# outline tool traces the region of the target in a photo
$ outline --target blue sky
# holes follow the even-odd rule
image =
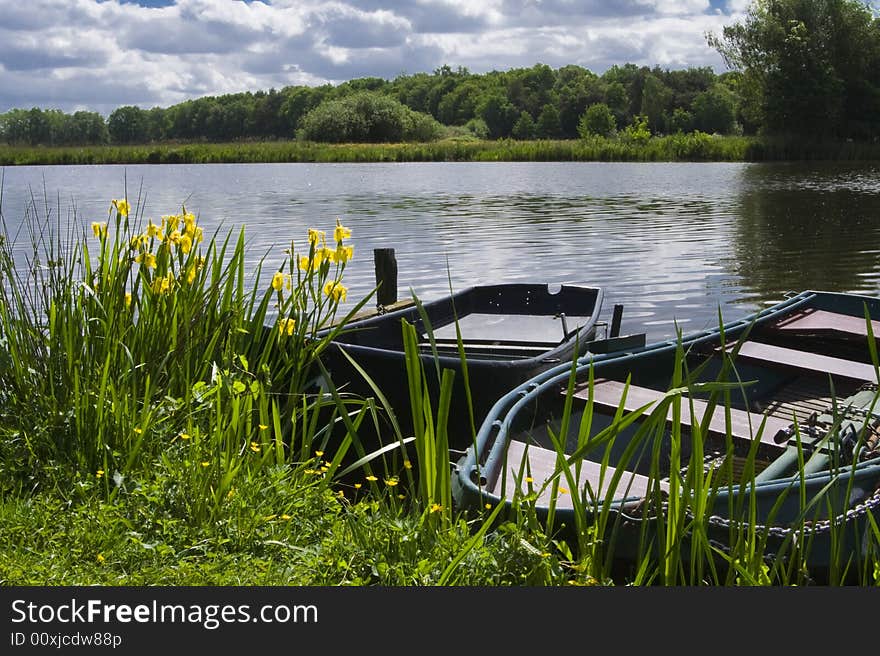
[[[194,97],[298,85],[337,83],[356,77],[375,76],[391,79],[402,74],[432,71],[445,64],[479,73],[543,63],[555,67],[576,63],[600,74],[613,64],[631,63],[668,68],[707,66],[723,72],[721,57],[706,44],[705,32],[717,32],[743,15],[747,0],[250,0],[0,0],[0,113],[14,107],[58,108],[68,112],[84,109],[107,113],[120,105],[167,106]]]

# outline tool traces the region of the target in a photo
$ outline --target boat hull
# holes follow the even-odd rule
[[[600,288],[564,284],[555,290],[544,284],[503,284],[472,287],[445,298],[353,322],[329,345],[322,358],[334,386],[342,392],[360,397],[377,397],[379,391],[407,434],[413,430],[409,420],[410,402],[402,328],[403,321],[413,325],[419,338],[419,358],[430,398],[437,400],[442,370],[454,371],[453,391],[448,423],[453,449],[463,449],[471,445],[480,422],[497,399],[511,388],[547,369],[572,360],[584,352],[595,337],[603,296]],[[456,323],[461,333],[466,364],[460,356]]]
[[[634,558],[652,544],[669,545],[668,508],[691,512],[682,489],[699,500],[699,521],[691,522],[719,553],[733,553],[747,540],[760,541],[770,556],[803,555],[807,542],[809,566],[827,570],[862,562],[877,542],[870,520],[877,520],[880,501],[880,406],[877,402],[877,370],[871,355],[874,328],[880,328],[880,299],[846,294],[808,291],[746,318],[710,330],[624,352],[583,357],[575,368],[547,370],[502,397],[487,414],[473,446],[455,466],[456,499],[465,506],[528,504],[538,516],[572,528],[586,522],[612,528],[619,556]]]

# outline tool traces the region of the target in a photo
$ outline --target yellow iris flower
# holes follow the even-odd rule
[[[328,259],[332,262],[343,264],[352,259],[353,255],[353,246],[344,246],[340,244],[334,251],[328,251]]]
[[[281,318],[278,324],[279,332],[282,336],[286,335],[289,336],[293,335],[296,325],[295,320],[290,318]]]
[[[347,292],[347,288],[338,281],[328,281],[323,288],[324,293],[335,301],[338,302],[343,302],[346,300]]]
[[[352,233],[350,229],[344,226],[337,220],[337,224],[334,230],[334,238],[337,243],[342,242],[346,238],[350,238]]]
[[[123,199],[119,200],[117,199],[113,199],[111,204],[116,210],[118,214],[124,217],[128,217],[130,210],[130,205],[127,200]]]
[[[141,263],[148,268],[156,268],[156,259],[155,254],[148,252],[139,254],[135,258],[135,263]]]

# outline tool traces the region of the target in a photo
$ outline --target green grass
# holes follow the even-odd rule
[[[800,139],[725,136],[710,136],[699,132],[650,138],[646,141],[634,141],[621,138],[608,139],[597,137],[589,139],[518,141],[509,139],[492,141],[453,138],[427,143],[369,144],[326,144],[289,141],[217,143],[164,143],[122,146],[50,147],[0,146],[0,165],[47,165],[292,162],[321,163],[476,161],[765,161],[820,160],[861,161],[880,159],[880,144],[828,141],[813,142]]]

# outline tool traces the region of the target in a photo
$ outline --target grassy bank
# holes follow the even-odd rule
[[[470,161],[777,161],[820,160],[855,161],[880,160],[880,144],[827,142],[749,137],[724,137],[693,133],[651,138],[640,142],[596,137],[591,139],[520,141],[510,140],[486,141],[451,139],[428,143],[373,144],[325,144],[290,141],[246,142],[211,144],[205,143],[75,147],[26,147],[0,146],[0,165],[43,165],[284,162],[319,163]]]
[[[113,200],[106,220],[87,225],[39,215],[35,203],[23,221],[23,230],[3,228],[0,241],[0,483],[0,583],[20,585],[94,584],[385,584],[550,584],[592,581],[587,575],[564,567],[538,529],[490,531],[495,515],[453,513],[445,439],[435,424],[423,424],[416,437],[416,463],[399,446],[405,436],[391,435],[388,446],[360,441],[360,426],[380,421],[385,411],[373,401],[315,387],[321,352],[346,321],[338,306],[347,296],[342,274],[353,253],[345,225],[310,230],[300,244],[266,256],[264,276],[244,270],[244,232],[205,236],[187,209],[154,220],[143,217],[124,200]]]
[[[510,511],[502,505],[463,509],[453,503],[446,416],[452,379],[444,374],[439,401],[432,398],[415,346],[415,328],[406,325],[408,408],[385,408],[380,390],[369,399],[347,395],[329,380],[317,387],[322,352],[348,319],[370,299],[363,299],[344,317],[338,307],[345,298],[344,269],[353,255],[350,230],[339,223],[310,231],[298,243],[263,258],[264,276],[245,270],[244,231],[205,235],[185,208],[154,221],[123,200],[114,200],[105,221],[86,226],[55,216],[40,216],[34,203],[19,229],[0,231],[0,492],[0,583],[7,585],[544,585],[649,584],[772,585],[813,583],[809,573],[784,561],[769,563],[761,537],[745,534],[729,557],[736,567],[721,568],[700,522],[669,523],[701,548],[686,553],[683,539],[659,556],[653,549],[629,572],[615,570],[615,545],[596,527],[579,520],[573,540],[563,539],[560,526],[540,522],[529,498],[518,499]],[[880,564],[865,563],[860,584],[880,581]],[[413,435],[402,435],[393,417],[412,412]],[[588,491],[571,490],[586,508]],[[391,426],[376,444],[377,424]]]

